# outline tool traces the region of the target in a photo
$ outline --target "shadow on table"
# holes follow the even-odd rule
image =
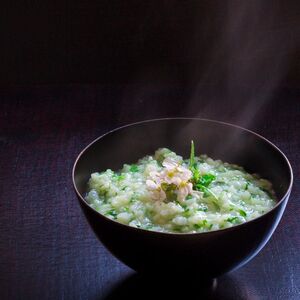
[[[165,279],[154,276],[146,276],[138,274],[133,274],[128,277],[109,292],[104,298],[105,300],[128,299],[134,300],[137,299],[182,299],[219,299],[226,300],[239,299],[244,300],[248,299],[246,290],[239,283],[239,282],[230,275],[226,275],[220,278],[209,281],[204,283],[195,277],[192,279],[187,280],[184,275],[177,281]]]

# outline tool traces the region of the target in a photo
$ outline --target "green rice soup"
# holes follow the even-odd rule
[[[158,149],[153,155],[149,155],[142,158],[135,164],[125,164],[121,170],[117,171],[107,170],[103,172],[92,174],[88,184],[88,192],[85,198],[89,205],[105,216],[124,224],[135,227],[154,231],[180,233],[194,233],[211,231],[231,227],[258,217],[272,209],[276,203],[276,198],[271,184],[268,180],[260,178],[258,174],[249,174],[240,166],[212,159],[206,155],[194,156],[194,143],[192,142],[190,159],[185,159],[166,148]]]

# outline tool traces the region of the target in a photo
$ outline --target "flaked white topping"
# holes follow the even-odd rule
[[[162,162],[163,168],[161,172],[154,171],[149,173],[149,179],[146,180],[146,184],[147,188],[151,193],[152,199],[161,201],[165,200],[167,196],[165,191],[168,186],[172,188],[177,195],[177,201],[184,201],[187,195],[193,193],[193,185],[189,181],[192,177],[192,172],[187,168],[183,166],[177,161],[173,158],[168,157]]]
[[[185,200],[185,199],[188,195],[193,193],[193,187],[192,183],[188,182],[182,182],[179,187],[177,191],[177,200],[181,202]]]

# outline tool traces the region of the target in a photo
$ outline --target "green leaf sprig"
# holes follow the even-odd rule
[[[197,170],[197,165],[195,161],[195,152],[194,143],[192,139],[191,143],[190,160],[189,164],[189,168],[193,175],[192,178],[192,183],[194,184],[198,182],[200,178],[200,174],[198,168]]]
[[[195,189],[201,191],[210,195],[218,201],[218,198],[208,187],[211,183],[216,177],[212,174],[205,174],[201,176],[199,171],[197,167],[197,163],[195,161],[195,148],[193,140],[191,142],[190,160],[189,163],[189,168],[193,175],[191,180]]]

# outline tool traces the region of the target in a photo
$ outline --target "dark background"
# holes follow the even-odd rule
[[[131,83],[166,82],[180,84],[209,84],[229,86],[236,85],[262,86],[266,84],[298,87],[300,79],[300,5],[298,0],[250,1],[186,1],[172,0],[148,1],[130,0],[126,1],[106,0],[73,1],[69,0],[51,1],[36,1],[29,0],[12,2],[5,6],[1,3],[0,35],[1,46],[0,51],[1,74],[0,81],[3,85],[15,84],[116,83]]]
[[[172,1],[168,0],[152,1],[39,1],[27,0],[0,4],[0,239],[0,299],[124,299],[129,296],[138,300],[145,291],[149,298],[158,298],[156,291],[161,284],[153,277],[149,282],[134,273],[112,257],[96,239],[84,218],[74,194],[71,179],[71,169],[77,154],[92,140],[111,129],[131,122],[160,117],[198,117],[216,119],[244,126],[266,136],[286,153],[294,169],[295,180],[293,191],[284,216],[272,238],[258,256],[241,269],[219,278],[217,287],[213,290],[201,287],[195,274],[195,283],[177,285],[168,282],[162,292],[168,299],[171,288],[175,288],[172,298],[233,299],[299,299],[300,273],[299,173],[300,157],[300,2],[296,0],[284,1]]]

